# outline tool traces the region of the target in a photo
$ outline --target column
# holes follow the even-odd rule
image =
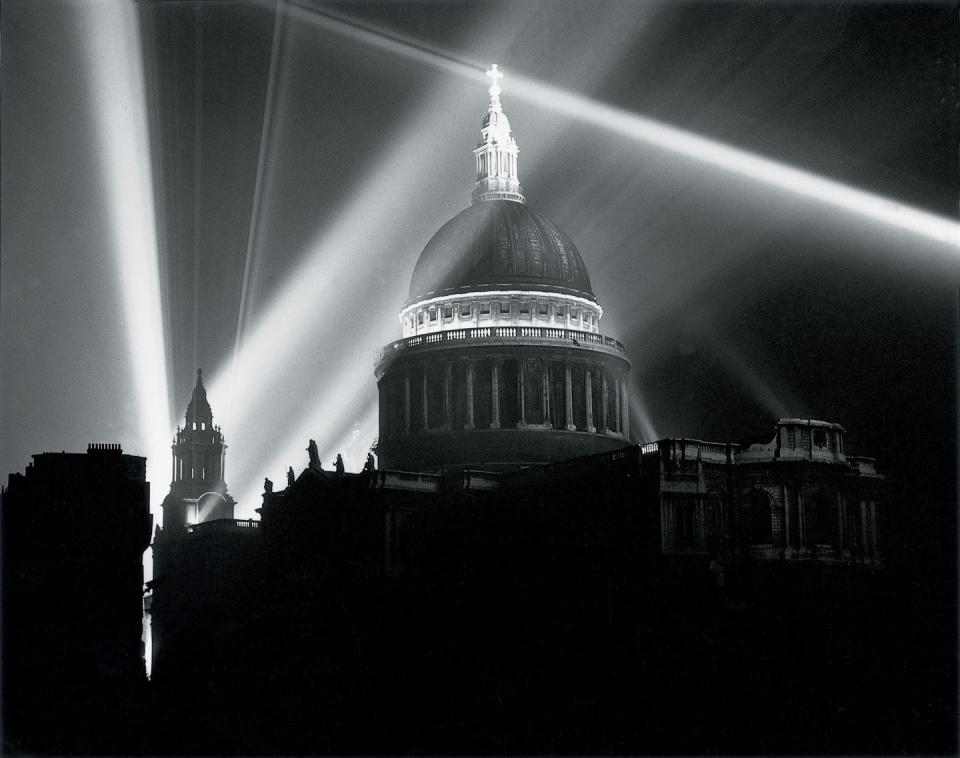
[[[464,427],[467,431],[474,429],[474,361],[468,360],[465,367],[466,379],[466,422]]]
[[[517,387],[519,403],[519,416],[517,424],[518,427],[526,426],[525,407],[525,370],[526,372],[525,359],[518,359],[517,383]]]
[[[428,398],[427,385],[427,367],[425,364],[422,368],[421,376],[422,418],[423,429],[427,430],[429,427]]]
[[[660,522],[661,550],[665,552],[668,550],[668,541],[667,537],[668,533],[668,510],[665,500],[665,496],[661,494],[659,499],[660,511]]]
[[[609,428],[608,418],[609,398],[609,392],[606,374],[601,370],[601,429],[605,434]]]
[[[799,487],[797,495],[798,505],[798,513],[799,549],[803,550],[806,546],[805,505],[803,495],[803,486],[802,483]]]
[[[863,552],[864,556],[872,556],[873,551],[869,539],[869,535],[867,523],[867,505],[866,501],[860,501],[861,521],[861,525]]]
[[[613,392],[614,398],[614,410],[615,430],[622,435],[622,429],[621,422],[622,418],[621,413],[621,399],[620,380],[615,377],[614,380]]]
[[[842,554],[845,547],[844,522],[844,511],[843,498],[841,493],[838,488],[837,495],[837,500],[838,536],[837,542],[838,546],[838,551]]]
[[[565,399],[566,421],[566,429],[570,431],[576,430],[573,417],[572,375],[571,368],[569,362],[564,362],[565,380]]]
[[[176,455],[175,446],[172,449],[172,465],[171,482],[176,481]]]
[[[548,360],[542,360],[542,396],[543,422],[545,426],[551,426],[551,418],[552,414],[550,398],[551,394],[551,387],[550,382]]]
[[[790,492],[785,482],[781,486],[781,493],[784,506],[784,523],[785,545],[785,549],[788,555],[791,548],[790,521],[790,505],[789,498]]]
[[[585,374],[585,397],[586,423],[587,431],[592,433],[596,431],[593,421],[593,408],[592,385],[592,371],[586,369]]]
[[[495,358],[492,363],[491,395],[492,403],[490,428],[495,429],[500,429],[500,399],[499,395],[500,369],[501,361]]]
[[[704,500],[702,496],[696,497],[696,511],[695,528],[694,532],[695,536],[695,546],[699,549],[705,549],[706,545],[705,526],[705,511]]]
[[[410,389],[410,374],[408,369],[404,376],[404,393],[403,416],[403,420],[404,436],[410,436],[410,402],[411,398]]]
[[[630,425],[629,420],[629,398],[626,380],[625,379],[621,386],[622,390],[622,401],[621,405],[622,409],[622,418],[621,429],[624,437],[629,440],[630,433],[629,429]]]
[[[878,559],[880,554],[879,543],[879,528],[877,518],[876,502],[871,500],[868,506],[868,513],[870,525],[871,541],[873,556]]]
[[[443,404],[443,424],[444,428],[449,430],[452,425],[452,375],[453,365],[452,361],[444,361],[444,381]]]

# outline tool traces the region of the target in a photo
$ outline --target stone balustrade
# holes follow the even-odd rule
[[[517,344],[560,345],[573,348],[596,349],[618,356],[625,356],[625,347],[621,342],[611,337],[584,331],[563,328],[512,326],[493,326],[463,329],[455,329],[405,338],[392,342],[380,350],[375,358],[378,377],[392,357],[402,352],[427,346],[446,344],[464,345],[469,344]]]

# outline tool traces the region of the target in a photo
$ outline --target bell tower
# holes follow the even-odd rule
[[[172,444],[171,490],[163,502],[163,530],[168,538],[189,525],[219,519],[234,519],[234,501],[228,493],[224,477],[225,441],[219,426],[214,425],[212,412],[203,383],[202,370],[198,369],[196,382],[186,413],[184,427],[178,428]]]

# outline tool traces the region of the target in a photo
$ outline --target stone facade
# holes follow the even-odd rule
[[[803,560],[881,565],[879,518],[883,477],[877,473],[873,458],[846,456],[843,445],[844,429],[838,425],[815,420],[780,419],[774,435],[767,442],[715,443],[684,439],[665,439],[642,447],[645,469],[655,476],[661,527],[661,550],[669,554],[735,553],[739,558]]]

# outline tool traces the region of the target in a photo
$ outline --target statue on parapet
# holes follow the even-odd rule
[[[273,492],[273,482],[268,478],[264,478],[264,493],[269,494]]]
[[[364,467],[364,471],[373,471],[375,468],[375,461],[372,453],[368,452],[366,460]]]
[[[292,466],[288,468],[287,475],[287,487],[292,486],[295,482],[295,474]]]
[[[345,470],[344,462],[342,458],[342,455],[338,453],[335,462],[335,467],[337,475],[343,474]]]
[[[321,462],[320,462],[318,450],[315,440],[311,439],[310,438],[308,447],[305,449],[308,451],[309,459],[309,468],[317,471],[322,470]]]

